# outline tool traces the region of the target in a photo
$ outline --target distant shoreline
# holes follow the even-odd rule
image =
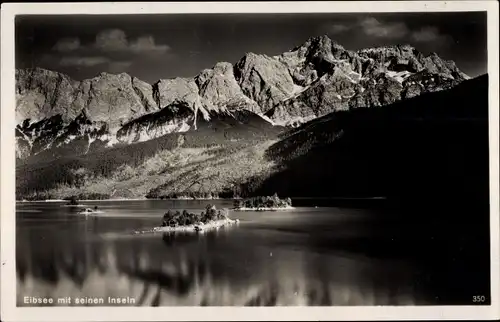
[[[162,198],[117,198],[115,199],[79,199],[78,202],[102,202],[125,201],[135,201],[158,200],[186,201],[191,201],[224,200],[239,200],[242,198]],[[385,200],[387,197],[290,197],[291,199],[300,200]],[[16,200],[16,203],[38,203],[65,202],[69,202],[69,200],[59,199],[49,199],[45,200]]]
[[[89,200],[83,199],[79,199],[78,202],[101,202],[122,201],[136,201],[151,200],[153,199],[141,198],[124,199],[126,198],[122,199],[94,199],[96,200],[88,199]],[[57,199],[50,199],[48,200],[16,200],[16,203],[32,203],[36,202],[41,203],[49,203],[64,202],[68,202],[71,200]]]
[[[195,233],[200,232],[204,232],[219,228],[224,226],[231,225],[239,223],[239,219],[231,219],[227,218],[227,219],[216,220],[203,224],[204,223],[181,226],[171,227],[170,226],[158,227],[153,228],[151,231],[135,231],[134,234],[143,234],[149,232],[157,233],[158,232],[165,233],[182,232]]]
[[[78,202],[101,202],[124,201],[135,201],[158,200],[213,200],[224,199],[222,198],[215,199],[213,198],[205,199],[199,198],[195,199],[183,198],[162,198],[164,199],[156,198],[117,198],[115,199],[78,199]],[[59,199],[51,199],[47,200],[17,200],[15,201],[21,203],[38,202],[43,203],[48,202],[46,203],[55,202],[69,202],[69,200]],[[232,199],[227,199],[230,200]]]
[[[273,211],[288,210],[292,210],[297,208],[290,206],[286,206],[288,207],[258,207],[246,208],[248,207],[234,208],[230,210],[237,211]]]

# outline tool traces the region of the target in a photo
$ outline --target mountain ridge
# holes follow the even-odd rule
[[[19,160],[42,153],[52,158],[61,157],[61,151],[75,153],[81,149],[66,149],[76,141],[88,146],[83,152],[123,143],[129,143],[150,139],[173,132],[196,131],[198,119],[208,121],[213,114],[244,110],[248,110],[274,125],[289,126],[300,124],[337,110],[345,110],[366,106],[382,106],[430,91],[436,91],[452,87],[469,77],[460,71],[455,63],[441,59],[435,53],[425,56],[409,45],[400,45],[363,49],[356,51],[347,50],[325,35],[309,38],[306,42],[287,52],[274,56],[249,52],[235,63],[219,62],[192,77],[179,77],[159,80],[150,84],[126,73],[112,74],[103,71],[93,78],[77,81],[64,74],[37,67],[29,69],[16,70],[16,142],[16,155]],[[174,114],[183,105],[181,116]],[[155,115],[161,116],[162,123],[154,119]]]
[[[217,114],[209,121],[200,121],[198,131],[171,133],[156,139],[121,145],[75,157],[65,157],[58,160],[19,165],[16,170],[16,194],[19,198],[34,199],[64,198],[74,195],[84,198],[98,194],[107,198],[156,198],[193,196],[197,198],[246,196],[276,193],[293,197],[357,197],[386,196],[412,204],[445,197],[451,202],[459,195],[465,199],[482,198],[483,189],[487,188],[487,177],[482,166],[487,165],[488,105],[488,79],[487,75],[464,82],[452,89],[422,95],[379,108],[361,108],[330,113],[293,129],[284,130],[270,124],[254,113],[244,110],[225,115]],[[470,178],[456,173],[476,173],[486,184],[481,186]],[[460,190],[446,190],[448,180],[453,180],[453,187]],[[445,171],[446,165],[452,168]]]

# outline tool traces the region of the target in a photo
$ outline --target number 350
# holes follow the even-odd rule
[[[482,303],[486,301],[486,297],[483,295],[479,295],[477,296],[473,296],[473,299],[472,299],[474,303]]]

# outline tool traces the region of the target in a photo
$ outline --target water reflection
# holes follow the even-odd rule
[[[322,240],[328,230],[322,232],[302,225],[297,230],[291,218],[279,223],[275,216],[275,224],[254,217],[242,222],[239,227],[221,229],[212,232],[194,235],[182,234],[127,234],[131,227],[148,227],[157,221],[155,216],[150,220],[104,218],[85,220],[54,220],[51,226],[34,226],[28,229],[21,223],[17,231],[17,303],[23,305],[23,296],[66,297],[118,297],[129,296],[135,300],[135,305],[158,306],[164,305],[199,306],[350,305],[401,305],[424,304],[426,300],[414,290],[414,271],[410,263],[396,260],[367,258],[360,255],[341,253],[321,246],[318,240]],[[328,232],[347,238],[351,233],[346,225],[343,230]],[[108,231],[124,232],[122,238],[109,238]]]
[[[385,265],[354,259],[316,254],[309,254],[299,251],[268,249],[264,247],[235,255],[227,245],[226,251],[215,253],[213,257],[207,255],[212,247],[217,248],[220,242],[209,234],[197,236],[162,236],[163,250],[159,249],[155,238],[143,243],[106,242],[98,247],[88,244],[80,244],[71,250],[49,251],[42,257],[27,253],[19,255],[18,266],[23,273],[19,275],[18,293],[20,297],[26,294],[44,296],[133,296],[139,305],[345,305],[412,304],[414,300],[410,288],[404,289],[411,277],[398,271],[390,272]],[[389,276],[386,281],[380,276]],[[157,251],[150,251],[149,246]]]

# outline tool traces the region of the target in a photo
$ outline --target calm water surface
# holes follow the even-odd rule
[[[415,262],[403,256],[380,257],[353,250],[341,245],[364,244],[380,239],[384,232],[373,228],[372,213],[368,210],[347,209],[327,207],[300,207],[295,210],[280,212],[230,212],[230,217],[240,219],[240,225],[196,235],[151,233],[133,234],[135,230],[147,230],[158,225],[166,209],[184,209],[199,213],[209,201],[149,201],[129,201],[85,202],[90,206],[98,205],[105,213],[97,217],[83,217],[76,214],[81,208],[70,208],[56,202],[18,203],[16,226],[17,278],[17,305],[25,305],[24,296],[59,297],[127,297],[133,301],[132,305],[188,305],[404,305],[427,304],[429,300],[420,286],[421,272]],[[231,207],[232,201],[212,201],[218,208]]]

